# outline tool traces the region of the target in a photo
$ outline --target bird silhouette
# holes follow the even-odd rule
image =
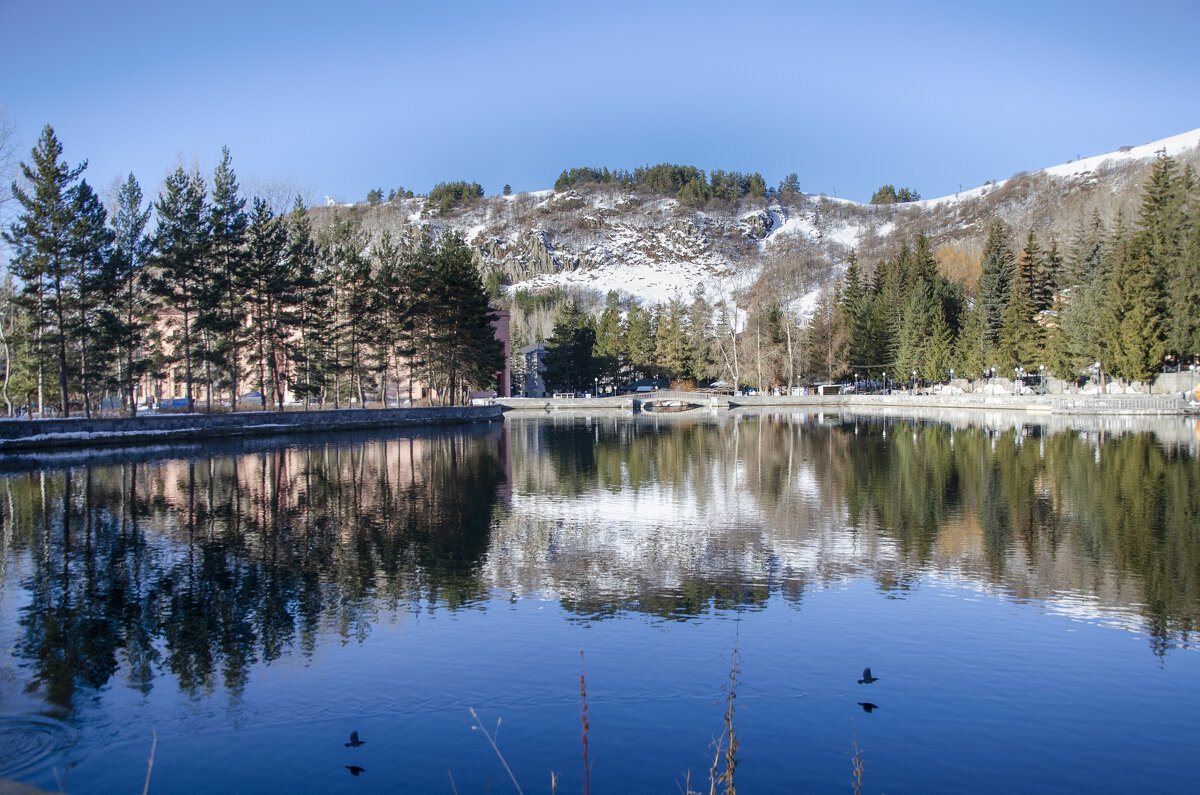
[[[360,775],[360,773],[365,772],[365,769],[361,767],[352,765],[345,766],[348,771],[349,770],[352,775],[356,777]]]
[[[350,735],[350,741],[344,744],[347,747],[357,747],[366,743],[360,740],[357,731],[352,731]]]
[[[870,713],[874,710],[880,708],[876,704],[868,702],[856,702],[863,708],[863,712]]]
[[[863,669],[863,678],[857,680],[859,684],[869,684],[878,680],[878,678],[872,676],[870,667],[868,667]]]

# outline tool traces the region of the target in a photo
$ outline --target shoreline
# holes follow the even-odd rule
[[[725,409],[770,407],[819,410],[834,409],[953,409],[1026,412],[1033,414],[1125,416],[1183,416],[1200,413],[1200,405],[1187,402],[1177,395],[1080,395],[1076,394],[1025,396],[967,393],[952,395],[912,395],[905,393],[886,395],[735,396],[665,390],[636,396],[631,395],[590,398],[497,398],[494,402],[506,411],[579,411],[600,410],[641,411],[641,403],[652,400],[679,400],[693,403],[700,408]]]
[[[57,418],[30,420],[13,419],[0,421],[0,454],[77,447],[154,444],[166,441],[185,441],[275,435],[492,422],[502,418],[501,406],[471,406],[328,410],[305,412],[258,411],[223,414],[178,414],[107,418]]]

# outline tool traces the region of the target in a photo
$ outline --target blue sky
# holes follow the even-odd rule
[[[866,201],[881,183],[912,186],[928,198],[1073,159],[1163,138],[1200,127],[1200,61],[1195,44],[1200,2],[821,2],[466,2],[437,4],[386,2],[71,2],[2,0],[0,98],[25,155],[45,123],[54,125],[70,161],[89,160],[86,177],[101,189],[131,170],[150,194],[176,164],[197,161],[208,175],[226,144],[241,178],[292,180],[313,199],[361,200],[372,187],[427,190],[440,180],[479,181],[490,196],[509,183],[517,191],[548,188],[563,168],[586,165],[628,168],[665,161],[761,173],[771,185],[795,171],[803,189]]]

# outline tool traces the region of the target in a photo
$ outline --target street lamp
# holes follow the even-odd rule
[[[887,376],[886,371],[882,371],[883,386],[885,391],[890,395],[890,390],[888,387]]]
[[[598,376],[594,380],[594,385],[593,398],[599,398],[598,383]]]
[[[917,371],[913,369],[912,374],[912,394],[915,395],[916,393],[917,382],[916,381],[917,375]]]

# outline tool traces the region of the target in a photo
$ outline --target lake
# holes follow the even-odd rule
[[[319,791],[516,792],[646,792],[709,791],[710,776],[727,772],[731,736],[734,783],[743,792],[851,791],[878,792],[1176,792],[1198,777],[1200,662],[1193,636],[1200,613],[1200,429],[1194,419],[1082,420],[982,412],[868,416],[741,411],[663,415],[510,415],[501,425],[0,457],[0,777],[72,793],[137,792],[149,780],[150,792]]]

